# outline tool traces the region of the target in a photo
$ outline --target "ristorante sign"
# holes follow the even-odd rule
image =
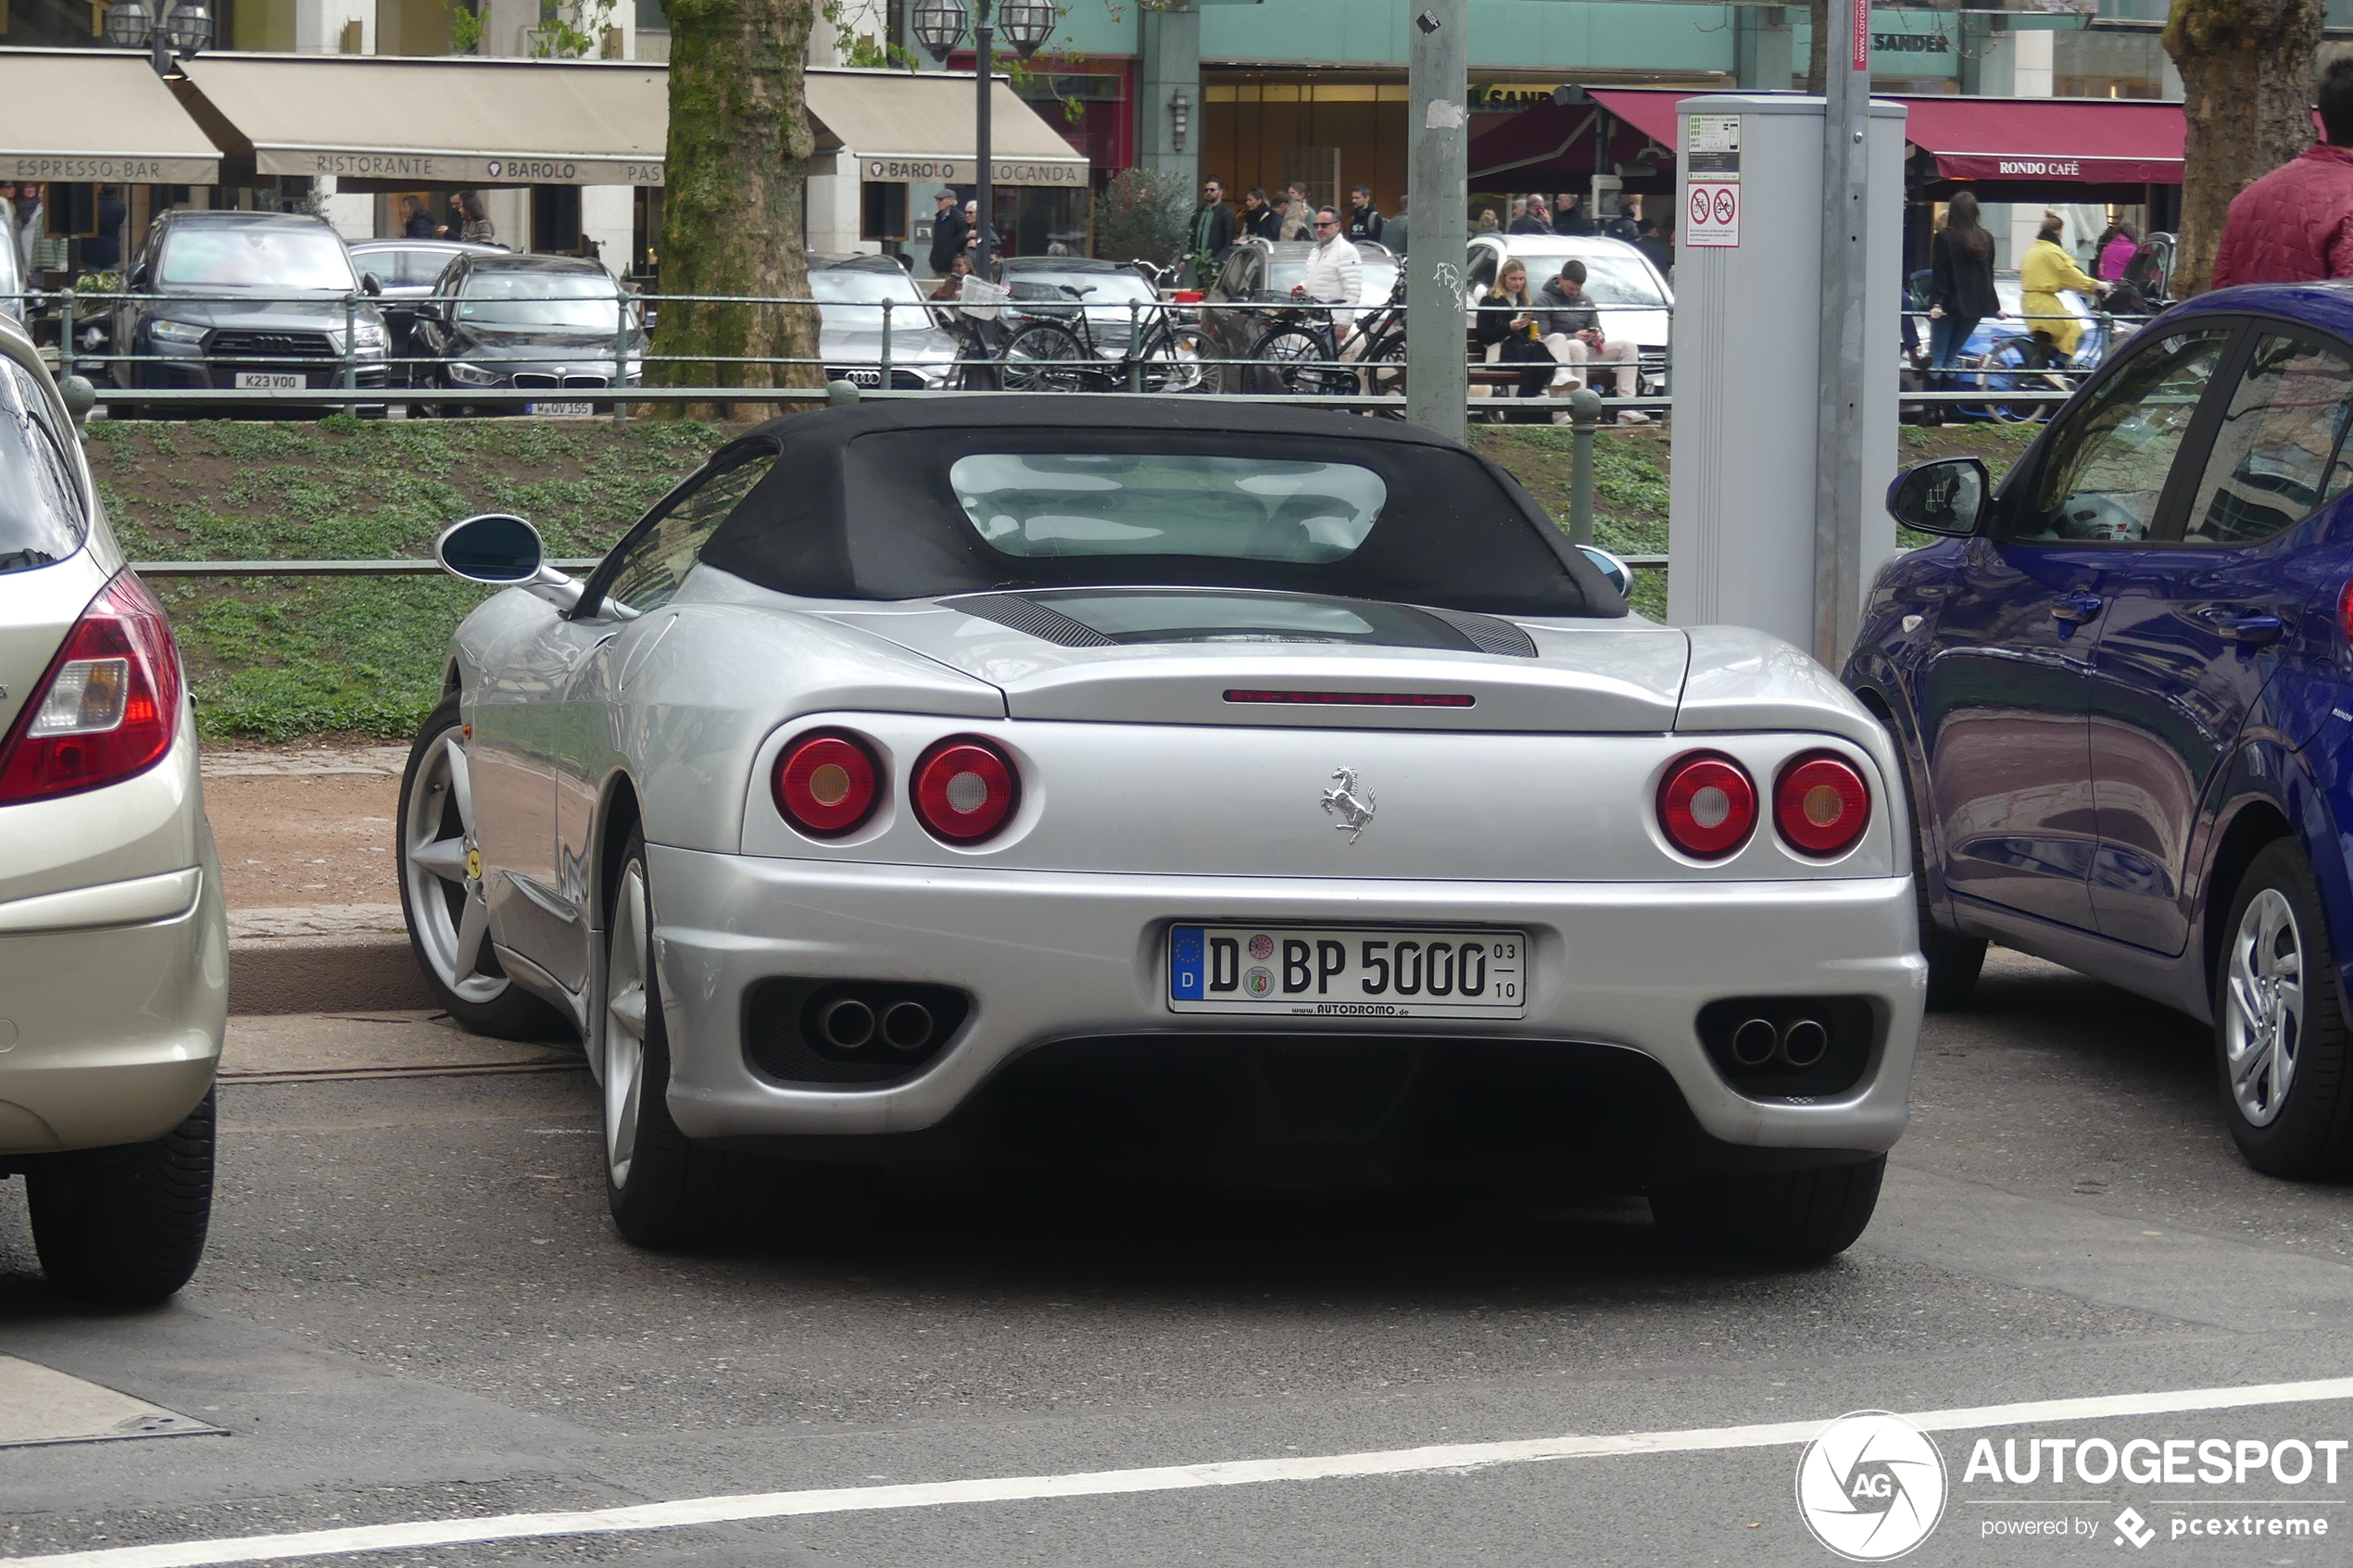
[[[313,148],[257,148],[256,164],[258,173],[447,182],[659,186],[664,185],[664,164],[658,158],[444,152],[335,150]]]
[[[861,180],[880,182],[973,183],[976,179],[977,158],[931,158],[869,157],[858,160]],[[1084,159],[1051,160],[991,157],[991,182],[997,185],[1083,188],[1088,184],[1088,164]]]

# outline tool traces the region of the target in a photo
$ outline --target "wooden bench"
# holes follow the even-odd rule
[[[1490,363],[1486,358],[1488,345],[1479,342],[1475,328],[1466,328],[1466,354],[1469,370],[1468,383],[1473,387],[1516,388],[1526,364]]]

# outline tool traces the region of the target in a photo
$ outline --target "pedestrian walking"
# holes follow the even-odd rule
[[[1496,211],[1492,207],[1481,208],[1477,225],[1477,232],[1483,233],[1500,232],[1502,227]]]
[[[1286,186],[1287,198],[1282,209],[1283,216],[1278,238],[1285,241],[1305,240],[1312,241],[1314,237],[1315,209],[1309,200],[1303,183],[1293,182]]]
[[[1360,253],[1343,232],[1343,221],[1336,207],[1326,207],[1318,210],[1315,220],[1316,243],[1307,263],[1302,282],[1291,289],[1292,299],[1351,307],[1362,303],[1362,264]],[[1344,308],[1325,312],[1331,323],[1335,343],[1345,336],[1353,320],[1353,308]]]
[[[1564,236],[1589,236],[1594,232],[1593,222],[1582,208],[1582,198],[1576,192],[1557,194],[1554,216],[1552,232]]]
[[[2213,288],[2257,282],[2318,281],[2353,276],[2353,59],[2339,58],[2322,71],[2314,101],[2325,138],[2286,164],[2259,178],[2232,201],[2213,265]]]
[[[990,257],[999,257],[1004,254],[992,223],[983,233],[976,200],[964,202],[963,212],[965,228],[963,253],[972,258],[975,272],[980,271],[979,253],[985,240]]]
[[[1543,234],[1553,232],[1549,208],[1541,195],[1528,196],[1525,209],[1511,224],[1510,232],[1516,234]]]
[[[1282,212],[1269,203],[1266,192],[1261,187],[1252,187],[1246,194],[1239,228],[1242,236],[1274,240],[1279,238],[1283,221]]]
[[[1932,386],[1949,386],[1951,370],[1982,319],[2005,317],[1994,287],[1994,237],[1982,224],[1979,202],[1971,191],[1957,191],[1948,206],[1944,223],[1932,237],[1931,250],[1930,346]]]
[[[400,203],[402,238],[429,240],[437,237],[437,231],[422,198],[415,194],[402,196]]]
[[[1554,278],[1548,280],[1537,299],[1538,341],[1552,359],[1570,371],[1564,383],[1570,388],[1586,383],[1585,366],[1615,369],[1617,395],[1632,398],[1640,394],[1640,353],[1633,344],[1609,339],[1604,331],[1598,307],[1584,293],[1590,273],[1583,260],[1570,257]],[[1649,414],[1627,408],[1617,415],[1620,423],[1639,424],[1652,423]]]
[[[31,286],[38,275],[37,263],[41,242],[45,233],[45,207],[43,185],[28,182],[17,186],[12,239],[18,253],[20,275],[28,286]]]
[[[1636,247],[1658,270],[1662,276],[1671,278],[1674,262],[1671,224],[1645,217],[1638,226]]]
[[[2119,222],[2111,225],[2096,246],[2093,274],[2104,282],[2115,282],[2122,279],[2125,270],[2138,252],[2139,243],[2136,232],[2128,224]]]
[[[1397,212],[1385,220],[1380,243],[1395,255],[1402,257],[1406,254],[1408,238],[1407,196],[1400,194]]]
[[[118,270],[120,264],[120,232],[127,216],[127,208],[117,186],[99,184],[94,193],[94,234],[84,241],[82,247],[82,267],[85,271],[110,271]]]
[[[928,259],[930,270],[936,275],[948,276],[955,260],[963,256],[967,229],[954,190],[943,188],[936,193],[936,211],[933,222],[933,232]]]
[[[1235,236],[1234,211],[1226,205],[1223,182],[1214,178],[1203,182],[1202,201],[1191,220],[1189,253],[1196,260],[1197,279],[1206,284],[1206,270],[1214,268],[1230,249]]]
[[[1524,398],[1541,395],[1554,380],[1560,363],[1544,345],[1535,301],[1529,294],[1525,263],[1516,258],[1505,259],[1496,279],[1476,307],[1475,338],[1488,349],[1491,362],[1522,366],[1516,395]]]
[[[488,217],[485,202],[477,192],[466,192],[458,197],[459,223],[457,237],[464,243],[490,245],[497,244],[495,226]]]
[[[1353,205],[1347,226],[1347,237],[1351,242],[1368,241],[1377,243],[1381,241],[1385,225],[1383,217],[1375,207],[1371,188],[1361,183],[1352,189]]]

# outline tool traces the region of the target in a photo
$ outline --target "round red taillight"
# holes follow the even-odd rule
[[[794,739],[780,754],[773,776],[773,794],[778,809],[787,822],[803,833],[821,838],[850,833],[868,820],[878,802],[880,771],[872,751],[861,740],[837,732],[820,732]]]
[[[1683,852],[1698,859],[1717,859],[1730,853],[1745,842],[1756,822],[1757,793],[1748,774],[1730,759],[1713,754],[1696,754],[1679,759],[1668,768],[1659,788],[1657,809],[1660,824],[1668,840]]]
[[[996,833],[1012,815],[1018,801],[1018,775],[1009,758],[991,743],[970,737],[956,737],[936,744],[918,759],[913,775],[912,799],[916,816],[932,834],[953,844],[974,844]]]
[[[1832,856],[1850,848],[1863,834],[1870,816],[1870,798],[1867,784],[1856,768],[1841,758],[1826,754],[1816,754],[1799,759],[1782,770],[1775,788],[1775,814],[1778,830],[1793,848],[1812,856]]]

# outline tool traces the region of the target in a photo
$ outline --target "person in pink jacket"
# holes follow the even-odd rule
[[[2220,288],[2244,283],[2312,281],[2353,277],[2353,59],[2339,59],[2322,73],[2315,99],[2325,139],[2250,185],[2232,201],[2213,267],[2212,287]]]
[[[2130,225],[2119,223],[2112,226],[2110,234],[2096,255],[2093,273],[2095,279],[2105,282],[2120,281],[2139,248],[2138,237]]]

